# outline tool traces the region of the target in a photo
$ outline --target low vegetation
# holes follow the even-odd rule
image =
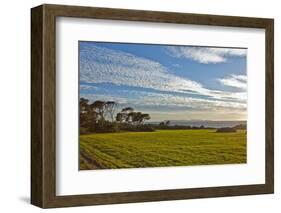
[[[160,167],[173,166],[203,165],[220,164],[229,164],[246,163],[246,137],[245,130],[238,130],[234,133],[223,133],[217,134],[215,130],[200,129],[196,130],[157,130],[153,132],[127,132],[99,134],[86,134],[80,136],[80,170],[93,169],[105,169],[128,168]]]
[[[216,131],[216,132],[221,133],[232,133],[238,131],[234,128],[228,127],[224,127],[222,128],[218,128]]]

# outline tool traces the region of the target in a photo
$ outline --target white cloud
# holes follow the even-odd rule
[[[134,103],[136,104],[140,104],[145,103],[146,105],[165,106],[173,106],[188,107],[199,110],[199,109],[204,110],[218,109],[233,108],[245,109],[246,107],[246,103],[240,103],[233,101],[212,100],[212,99],[197,98],[180,96],[175,95],[165,94],[147,93],[146,95],[142,95],[143,99],[144,100],[135,100]],[[137,102],[140,101],[139,103]]]
[[[168,73],[165,67],[159,63],[143,58],[137,57],[131,54],[93,46],[82,50],[80,54],[81,58],[80,69],[81,69],[80,78],[81,81],[91,83],[113,83],[119,85],[123,85],[141,87],[170,91],[178,91],[190,89],[191,90],[197,90],[195,89],[202,86],[194,81],[179,78]]]
[[[198,47],[178,46],[169,46],[171,47],[167,47],[167,49],[170,55],[175,57],[182,58],[188,58],[204,64],[213,63],[222,63],[227,61],[227,57],[230,56],[245,56],[248,50],[244,49],[226,48],[219,48],[209,47],[211,48],[205,47]]]
[[[202,89],[202,85],[194,81],[177,77],[171,74],[169,74],[167,69],[159,63],[154,61],[139,57],[134,56],[134,55],[122,52],[94,46],[86,47],[80,52],[80,81],[88,83],[112,83],[118,85],[122,85],[140,87],[160,90],[165,91],[174,91],[183,92],[185,91],[196,92]]]
[[[97,87],[90,85],[88,85],[80,84],[80,90],[96,90],[97,88]]]
[[[132,86],[169,92],[177,92],[191,94],[202,95],[223,100],[233,100],[242,101],[246,99],[246,93],[235,93],[208,89],[203,87],[200,83],[184,78],[179,77],[169,73],[167,69],[159,63],[145,58],[138,57],[134,55],[115,50],[99,47],[93,45],[84,47],[83,48],[80,53],[80,81],[88,83],[112,83],[118,85]],[[214,51],[221,52],[228,52],[225,50],[223,51],[219,49]],[[242,54],[234,52],[233,54]]]
[[[232,75],[232,76],[241,81],[242,81],[246,82],[247,80],[247,76],[245,75]]]
[[[130,90],[124,90],[117,95],[89,94],[81,94],[81,96],[88,99],[92,102],[98,100],[108,101],[108,100],[117,102],[119,104],[125,104],[131,106],[143,106],[141,107],[150,106],[157,108],[161,106],[170,107],[184,107],[193,109],[198,110],[211,110],[209,111],[218,110],[233,110],[237,109],[241,110],[245,110],[247,106],[245,102],[228,101],[224,101],[220,100],[199,98],[189,97],[185,96],[151,92]]]
[[[128,99],[126,97],[120,96],[116,96],[104,94],[80,94],[80,97],[86,98],[87,99],[92,103],[97,100],[104,101],[114,101],[119,104],[128,104]]]
[[[118,112],[125,106],[130,106],[142,111],[151,114],[151,121],[168,120],[182,120],[186,119],[188,120],[192,119],[211,120],[242,120],[246,118],[246,110],[247,106],[246,103],[227,102],[223,101],[215,100],[210,100],[199,98],[183,97],[175,95],[153,93],[149,92],[128,90],[124,91],[123,95],[91,94],[82,94],[80,96],[88,99],[92,102],[98,100],[108,101],[109,100],[118,102]],[[160,111],[162,106],[166,108],[164,111]],[[166,109],[172,107],[173,110],[166,110]],[[143,98],[139,99],[140,95]]]
[[[247,89],[247,76],[245,75],[231,75],[230,77],[222,78],[223,79],[218,79],[218,81],[222,84],[226,86],[238,88],[245,90]]]

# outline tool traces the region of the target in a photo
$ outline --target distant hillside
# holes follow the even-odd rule
[[[204,127],[219,128],[226,127],[243,126],[243,127],[248,123],[245,121],[221,121],[203,120],[170,120],[170,126],[180,125],[183,126],[195,126],[199,127],[203,125]],[[146,123],[153,124],[159,124],[159,122],[153,121],[152,122],[148,122]]]

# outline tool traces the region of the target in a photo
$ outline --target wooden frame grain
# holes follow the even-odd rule
[[[45,208],[75,206],[107,204],[139,202],[201,198],[224,196],[230,196],[260,194],[274,193],[274,19],[240,17],[192,14],[148,11],[117,9],[54,5],[45,4],[31,9],[31,95],[31,178],[31,203],[39,207]],[[237,27],[258,28],[265,29],[266,35],[266,117],[266,135],[265,139],[266,143],[266,163],[265,172],[266,170],[265,184],[252,185],[199,188],[187,189],[177,189],[153,191],[130,192],[81,195],[56,196],[56,136],[56,70],[55,66],[56,62],[56,43],[55,39],[56,35],[56,17],[69,17],[137,21],[167,23],[188,24]]]

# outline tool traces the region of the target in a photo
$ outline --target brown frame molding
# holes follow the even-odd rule
[[[141,202],[184,199],[260,194],[274,193],[274,19],[208,15],[148,11],[89,7],[54,5],[46,5],[46,4],[31,9],[31,115],[31,203],[39,207],[45,208],[75,206],[107,204]],[[266,168],[266,184],[252,185],[229,186],[187,189],[176,189],[166,190],[99,194],[81,195],[56,196],[56,136],[56,83],[56,60],[55,56],[56,44],[55,38],[56,18],[60,16],[67,17],[138,21],[166,23],[188,24],[237,27],[258,28],[265,29],[266,33],[266,135]]]

